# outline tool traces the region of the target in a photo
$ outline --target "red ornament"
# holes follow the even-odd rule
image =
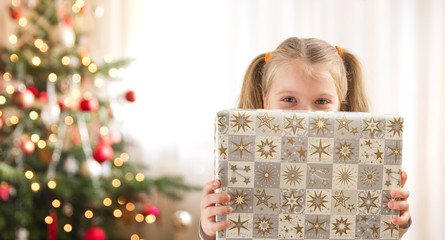
[[[100,163],[110,160],[113,157],[114,153],[114,152],[111,146],[103,142],[100,142],[96,147],[93,153],[93,155],[94,159]]]
[[[99,103],[97,99],[92,97],[90,98],[83,98],[80,102],[80,109],[83,111],[88,111],[92,112],[96,111],[99,107]]]
[[[95,226],[92,226],[86,231],[83,237],[83,240],[104,240],[106,239],[106,235],[104,231],[104,230],[99,227]]]
[[[155,215],[153,216],[158,217],[159,213],[160,212],[158,208],[149,204],[145,207],[143,214],[147,216],[148,215]]]
[[[35,148],[35,144],[29,139],[24,139],[21,143],[21,147],[22,151],[23,151],[27,154],[32,154],[30,153],[34,152]]]
[[[36,98],[38,96],[38,92],[37,88],[33,87],[29,87],[28,90],[30,90],[34,95]]]
[[[28,89],[27,90],[20,92],[14,92],[12,96],[12,100],[14,104],[21,108],[27,108],[31,107],[34,103],[34,99],[35,99],[33,92]]]
[[[51,224],[48,224],[48,239],[51,240],[57,240],[57,231],[58,227],[57,214],[55,212],[51,212],[50,215],[50,216],[53,220]]]
[[[48,100],[48,95],[46,91],[43,91],[39,93],[38,97],[40,101],[45,102]]]
[[[135,102],[136,100],[135,92],[131,90],[129,90],[125,95],[126,100],[130,102]]]
[[[1,182],[0,189],[0,199],[3,201],[8,201],[9,199],[9,192],[10,188],[9,184],[5,182]]]
[[[1,129],[3,125],[3,121],[0,117],[0,129]]]
[[[67,16],[65,17],[64,17],[63,21],[67,26],[72,27],[74,26],[74,22],[72,18],[68,16]]]
[[[21,13],[19,11],[12,8],[9,9],[9,10],[11,18],[15,20],[19,20],[21,17]]]

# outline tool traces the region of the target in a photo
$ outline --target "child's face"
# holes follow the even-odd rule
[[[276,75],[272,80],[269,91],[263,96],[264,108],[269,109],[306,110],[311,111],[339,111],[341,105],[339,99],[334,80],[326,67],[320,64],[311,64],[296,60],[277,69]]]

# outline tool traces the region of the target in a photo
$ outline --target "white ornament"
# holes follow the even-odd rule
[[[74,31],[71,27],[61,24],[60,23],[59,28],[61,36],[61,40],[64,45],[69,48],[73,47],[75,42],[76,37]]]
[[[95,17],[100,18],[104,15],[104,7],[100,5],[96,7],[94,11],[94,13]]]
[[[29,233],[27,229],[23,228],[19,228],[17,231],[16,236],[16,240],[27,240],[29,235]]]
[[[73,156],[69,156],[65,161],[64,166],[63,166],[65,171],[70,174],[74,174],[78,172],[79,170],[79,165],[77,161]]]
[[[60,115],[60,107],[56,104],[46,104],[42,109],[41,113],[41,117],[43,122],[46,126],[49,126],[58,122]]]
[[[92,159],[88,159],[83,163],[82,164],[80,170],[81,174],[88,177],[97,178],[102,175],[102,168],[101,164],[96,161]]]

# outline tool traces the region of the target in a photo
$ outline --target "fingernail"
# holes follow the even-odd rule
[[[218,186],[218,181],[216,180],[214,181],[213,182],[213,186],[216,187]]]
[[[397,224],[398,220],[398,218],[397,217],[393,217],[392,220],[392,221],[393,224]]]
[[[393,210],[394,204],[393,202],[389,202],[388,205],[388,206],[391,210],[392,208]]]
[[[225,197],[225,200],[228,201],[230,200],[230,195],[227,194]]]
[[[228,226],[230,222],[227,220],[225,220],[224,225],[227,227]]]
[[[232,209],[229,205],[227,208],[227,212],[230,213],[232,212]]]
[[[396,197],[397,195],[398,194],[394,191],[390,191],[392,192],[390,193],[392,197]]]

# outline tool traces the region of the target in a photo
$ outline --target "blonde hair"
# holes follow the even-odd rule
[[[293,37],[285,40],[269,56],[267,63],[265,61],[265,53],[261,54],[254,59],[249,66],[245,74],[239,102],[238,108],[255,109],[264,108],[263,98],[263,94],[267,94],[271,83],[279,67],[296,60],[306,61],[311,64],[325,64],[334,80],[341,105],[340,111],[365,112],[369,111],[368,103],[363,84],[361,65],[358,59],[351,53],[347,50],[343,49],[343,55],[340,56],[337,49],[326,42],[322,40],[313,38],[299,38]]]

